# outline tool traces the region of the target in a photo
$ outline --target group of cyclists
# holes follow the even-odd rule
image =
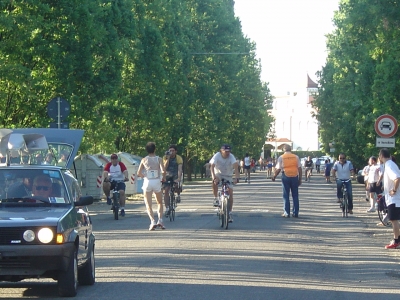
[[[167,182],[172,182],[176,185],[177,197],[177,203],[181,202],[180,194],[182,187],[181,183],[183,160],[181,156],[177,154],[177,146],[172,144],[161,159],[155,153],[156,147],[154,142],[148,142],[146,145],[147,156],[142,159],[137,174],[138,176],[143,178],[143,190],[147,212],[151,222],[149,230],[153,230],[158,227],[165,229],[162,218],[163,214],[163,208],[162,201],[165,205],[165,216],[169,216],[169,194],[170,184]],[[124,163],[120,161],[117,154],[112,154],[110,162],[105,165],[103,173],[103,190],[106,196],[108,205],[112,205],[110,193],[116,186],[120,196],[120,215],[125,217],[125,205],[126,197],[125,192],[126,186],[124,181],[128,181],[128,172]],[[154,192],[158,206],[158,222],[156,223],[153,215],[152,204],[152,195]],[[162,199],[162,186],[164,190],[164,199]]]
[[[137,175],[144,179],[143,188],[145,202],[148,214],[151,222],[148,230],[154,230],[158,227],[165,230],[163,222],[163,201],[165,205],[165,216],[169,215],[169,192],[170,186],[167,182],[174,182],[177,188],[177,203],[181,202],[180,197],[183,161],[181,156],[177,155],[177,145],[170,145],[168,150],[162,158],[155,155],[156,148],[155,143],[149,142],[146,146],[147,156],[141,160]],[[363,175],[368,175],[371,206],[368,212],[374,211],[374,194],[381,193],[381,181],[385,184],[384,191],[388,208],[388,218],[393,223],[394,240],[389,244],[385,246],[387,249],[400,248],[400,238],[398,221],[400,217],[400,196],[397,198],[397,190],[400,183],[400,171],[397,165],[393,165],[387,150],[382,148],[379,155],[380,167],[376,157],[371,157],[369,161],[369,168],[364,170]],[[233,204],[233,185],[238,183],[240,178],[239,163],[231,152],[231,146],[225,143],[210,161],[210,168],[212,180],[212,190],[214,198],[213,206],[218,206],[218,186],[221,180],[228,181],[230,194],[228,204],[229,222],[233,222],[232,212]],[[106,164],[103,174],[104,181],[103,189],[107,199],[107,204],[111,205],[110,192],[116,184],[120,194],[120,215],[125,217],[125,185],[124,181],[128,181],[128,172],[126,167],[118,158],[118,154],[111,154],[111,162]],[[354,166],[346,157],[345,153],[340,153],[338,159],[332,167],[332,176],[337,185],[337,202],[342,203],[342,184],[346,185],[348,196],[348,213],[353,215],[353,197],[351,179],[354,174]],[[305,181],[309,180],[313,164],[310,155],[304,163],[305,173]],[[153,215],[152,204],[152,196],[154,192],[158,206],[158,222],[156,223]],[[383,180],[385,172],[383,166],[388,164],[386,182]],[[162,185],[164,185],[164,199],[162,199]],[[250,176],[247,172],[247,179],[250,183]]]

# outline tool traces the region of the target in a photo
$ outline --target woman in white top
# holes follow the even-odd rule
[[[144,200],[151,223],[149,229],[150,230],[154,230],[158,227],[165,229],[162,218],[163,212],[162,198],[161,185],[162,187],[161,180],[165,181],[165,172],[163,163],[162,158],[155,155],[155,151],[156,147],[154,142],[148,142],[146,145],[146,151],[148,152],[148,156],[144,157],[141,162],[138,171],[138,176],[144,178],[143,187]],[[154,217],[152,206],[152,195],[154,192],[158,206],[157,212],[158,212],[158,221],[156,224]]]
[[[381,170],[380,165],[377,164],[377,158],[373,156],[371,156],[369,160],[369,166],[367,174],[368,174],[368,187],[370,203],[370,209],[367,210],[367,212],[375,212],[374,204],[375,200],[375,194],[379,194],[382,193],[380,180]]]

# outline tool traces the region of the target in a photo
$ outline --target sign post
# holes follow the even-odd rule
[[[398,123],[396,119],[392,116],[387,114],[379,116],[375,123],[375,129],[376,133],[381,137],[376,137],[376,147],[381,147],[394,148],[395,146],[395,138],[392,138],[396,133],[398,129]]]
[[[50,117],[58,122],[51,122],[50,124],[50,128],[60,128],[66,129],[70,128],[68,122],[61,122],[63,121],[67,118],[70,113],[70,105],[67,100],[64,99],[59,97],[55,97],[57,98],[54,98],[49,102],[47,106],[47,110],[49,117]]]

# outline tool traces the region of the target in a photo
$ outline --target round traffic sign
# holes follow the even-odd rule
[[[48,103],[47,108],[48,116],[55,120],[59,119],[58,118],[59,115],[60,117],[61,122],[62,121],[66,119],[70,113],[70,105],[68,101],[62,98],[58,97],[54,98]]]
[[[375,130],[377,134],[383,138],[389,138],[395,135],[398,129],[398,125],[397,121],[393,116],[386,114],[379,117],[378,117],[375,123]]]

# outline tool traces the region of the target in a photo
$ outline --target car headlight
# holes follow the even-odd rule
[[[30,230],[26,230],[23,234],[23,239],[27,242],[31,242],[35,239],[35,235],[34,231]]]
[[[54,236],[53,231],[49,228],[41,228],[38,233],[38,237],[39,241],[46,244],[51,242],[52,241]]]

